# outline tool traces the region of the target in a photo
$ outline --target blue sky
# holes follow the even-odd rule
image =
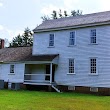
[[[106,11],[110,10],[110,0],[0,0],[0,38],[6,38],[10,41],[11,41],[13,37],[14,37],[20,33],[22,33],[26,27],[28,27],[32,30],[33,29],[39,24],[42,22],[41,17],[41,16],[45,15],[49,15],[51,14],[53,10],[58,10],[56,11],[60,10],[58,9],[67,10],[69,14],[71,10],[76,10],[78,9],[83,10],[83,14],[98,12],[102,11]]]

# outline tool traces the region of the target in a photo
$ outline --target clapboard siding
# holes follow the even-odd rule
[[[81,29],[66,30],[50,32],[36,33],[34,35],[33,54],[33,55],[42,54],[59,54],[59,63],[55,73],[55,81],[60,85],[66,85],[81,86],[85,86],[104,87],[110,87],[110,26],[96,26],[98,27],[80,28]],[[92,57],[96,57],[98,60],[98,75],[94,76],[93,75],[89,75],[90,71],[90,58]],[[75,60],[75,75],[68,75],[68,59],[70,58],[74,58]],[[92,29],[96,29],[97,31],[97,44],[95,45],[91,45],[90,42],[90,30]],[[75,31],[76,33],[76,45],[72,47],[69,47],[69,34],[71,31]],[[53,48],[49,48],[49,34],[51,33],[55,33],[55,47]]]
[[[1,75],[0,75],[2,80],[4,80],[6,82],[10,82],[19,83],[23,83],[24,79],[24,74],[25,64],[19,63],[21,64],[14,64],[15,66],[15,70],[14,74],[10,74],[10,64],[2,64],[1,67],[2,68],[1,71]]]

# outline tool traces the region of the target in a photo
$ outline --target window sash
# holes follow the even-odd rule
[[[97,73],[97,64],[96,60],[97,62],[96,58],[92,58],[91,60],[90,58],[90,73]]]
[[[69,45],[75,45],[75,32],[70,32]]]
[[[49,41],[49,46],[54,46],[54,34],[50,34]]]
[[[96,34],[96,29],[92,29],[94,30],[91,30],[90,37],[91,35],[90,39],[90,43],[95,44],[97,43]]]
[[[91,37],[91,43],[96,43],[96,37]]]
[[[74,73],[74,59],[69,59],[69,73]]]
[[[10,65],[10,73],[14,73],[14,65]]]

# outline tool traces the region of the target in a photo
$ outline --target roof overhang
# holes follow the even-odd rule
[[[99,26],[106,25],[110,25],[110,21],[107,21],[103,22],[98,22],[87,24],[83,24],[71,26],[58,27],[54,28],[42,29],[33,30],[34,34],[35,33],[47,32],[54,31],[67,30],[72,29],[83,28],[90,27]]]
[[[54,64],[58,64],[58,58],[59,54],[50,54],[46,55],[36,55],[32,56],[29,60],[27,59],[28,60],[16,61],[7,61],[5,63],[5,61],[1,63],[8,64],[15,64],[19,63],[30,64],[48,64],[53,63]]]

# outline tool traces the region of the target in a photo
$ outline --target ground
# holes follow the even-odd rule
[[[20,91],[4,90],[0,90],[0,110],[110,110],[110,96],[100,96],[84,94],[76,93],[65,93],[47,92],[29,91]]]

